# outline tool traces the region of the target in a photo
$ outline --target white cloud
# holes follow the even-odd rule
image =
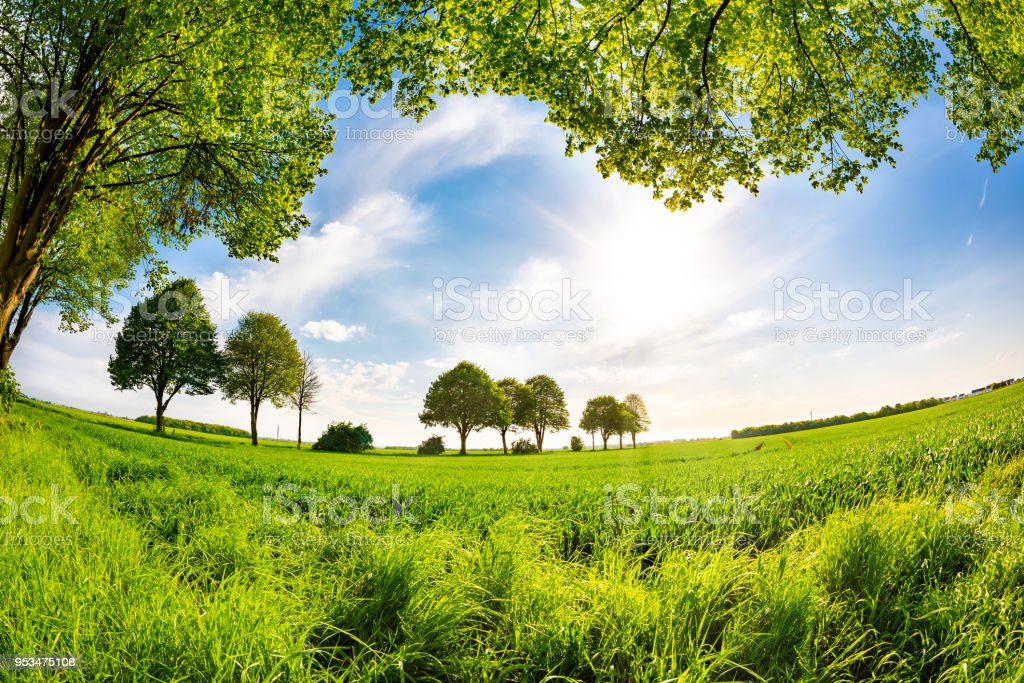
[[[359,336],[365,335],[367,329],[362,325],[353,325],[347,326],[334,320],[321,320],[319,321],[310,321],[304,324],[300,329],[301,334],[307,337],[335,342],[344,342]]]
[[[221,280],[230,279],[232,292],[248,292],[242,304],[247,310],[287,311],[297,316],[317,309],[323,298],[359,278],[395,266],[399,249],[418,240],[428,216],[427,212],[401,196],[391,193],[381,193],[362,200],[340,220],[327,223],[318,232],[305,234],[292,242],[285,243],[279,251],[277,263],[261,262],[228,273],[216,272],[198,282],[203,289],[222,291]]]

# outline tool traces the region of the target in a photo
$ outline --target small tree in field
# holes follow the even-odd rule
[[[307,352],[302,354],[298,385],[289,398],[292,406],[298,411],[298,425],[297,448],[302,449],[302,420],[303,412],[314,412],[309,408],[318,401],[321,388],[321,384],[316,363],[311,354]]]
[[[627,433],[634,433],[636,429],[636,417],[625,403],[621,402],[618,405],[618,414],[613,432],[619,437],[619,449],[623,449],[623,436]]]
[[[615,397],[606,395],[593,398],[588,401],[580,423],[580,428],[592,433],[597,432],[602,436],[603,449],[607,451],[607,442],[611,435],[616,433],[621,428],[623,411],[622,406]]]
[[[507,406],[504,402],[497,412],[494,427],[501,433],[503,452],[508,454],[507,434],[521,429],[528,420],[528,413],[532,406],[532,394],[529,387],[520,383],[515,378],[503,378],[496,383],[507,401]]]
[[[148,299],[132,308],[115,342],[115,354],[109,359],[108,372],[113,386],[119,391],[140,389],[146,386],[153,391],[156,402],[156,432],[164,432],[164,414],[171,400],[181,391],[189,395],[211,395],[223,373],[223,358],[218,348],[216,337],[217,332],[203,303],[199,289],[192,279],[179,279],[158,291]]]
[[[250,429],[252,445],[258,445],[257,424],[259,409],[265,401],[277,407],[284,407],[299,384],[302,361],[295,339],[281,320],[273,314],[260,312],[249,312],[241,320],[238,326],[229,336],[225,345],[226,371],[222,387],[224,395],[232,402],[243,400],[248,402],[250,407]]]
[[[637,433],[645,432],[649,430],[651,422],[644,402],[641,396],[635,393],[631,393],[625,396],[624,403],[632,415],[631,429],[628,431],[631,435],[633,448],[636,448],[636,437]]]
[[[573,452],[581,452],[584,448],[584,443],[582,438],[575,435],[570,438],[570,447]]]
[[[419,418],[423,425],[448,427],[457,430],[460,438],[460,454],[465,455],[467,438],[472,431],[494,426],[505,399],[504,395],[487,373],[473,363],[462,361],[454,368],[440,375],[431,385],[424,400],[424,407]]]
[[[564,393],[555,380],[546,375],[537,375],[527,380],[526,385],[530,390],[528,405],[523,406],[523,419],[526,426],[533,429],[538,451],[543,452],[543,446],[545,435],[550,432],[557,432],[570,427]]]

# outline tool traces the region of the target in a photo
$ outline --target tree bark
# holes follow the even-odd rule
[[[596,448],[596,442],[595,433],[591,431],[592,441],[592,451],[597,449]]]
[[[502,430],[500,431],[502,439],[503,453],[507,456],[508,450],[506,440],[506,436],[507,430]]]
[[[621,432],[618,436],[619,436],[619,443],[620,441],[619,449],[622,450],[623,448],[623,436]]]
[[[603,441],[603,450],[607,450],[607,445],[608,439],[610,435],[602,435]]]
[[[635,450],[636,446],[636,434],[634,431],[633,433],[631,433],[632,442],[632,446]]]
[[[543,430],[539,429],[535,429],[535,434],[538,453],[543,452],[543,446],[544,434]]]
[[[251,406],[250,415],[251,439],[251,445],[256,446],[258,445],[257,425],[258,410],[258,406]]]
[[[460,443],[461,441],[460,450],[460,455],[467,455],[466,442],[467,444],[468,433],[460,431]]]
[[[165,412],[163,397],[163,391],[160,390],[155,391],[156,399],[156,417],[155,432],[162,434],[164,431],[164,410]]]
[[[301,450],[302,440],[302,409],[300,408],[298,412],[298,428],[297,449]]]

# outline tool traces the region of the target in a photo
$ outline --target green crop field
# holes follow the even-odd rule
[[[18,676],[85,680],[685,681],[784,680],[815,681],[1010,681],[1024,678],[1024,529],[1016,504],[1024,477],[1024,384],[977,397],[886,419],[763,438],[668,444],[605,452],[421,457],[391,453],[344,455],[242,445],[240,440],[192,433],[158,438],[136,423],[28,402],[17,405],[14,426],[0,437],[0,652],[75,653],[81,657],[79,671]]]

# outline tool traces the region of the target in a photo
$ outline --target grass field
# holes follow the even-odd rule
[[[158,438],[137,423],[33,403],[19,404],[15,415],[29,425],[0,438],[0,653],[73,653],[81,656],[81,671],[18,676],[93,680],[686,681],[1024,680],[1024,511],[1015,508],[1024,483],[1024,384],[986,395],[890,418],[772,437],[658,445],[620,451],[452,457],[298,452],[277,443],[253,449],[236,439],[194,433]]]

